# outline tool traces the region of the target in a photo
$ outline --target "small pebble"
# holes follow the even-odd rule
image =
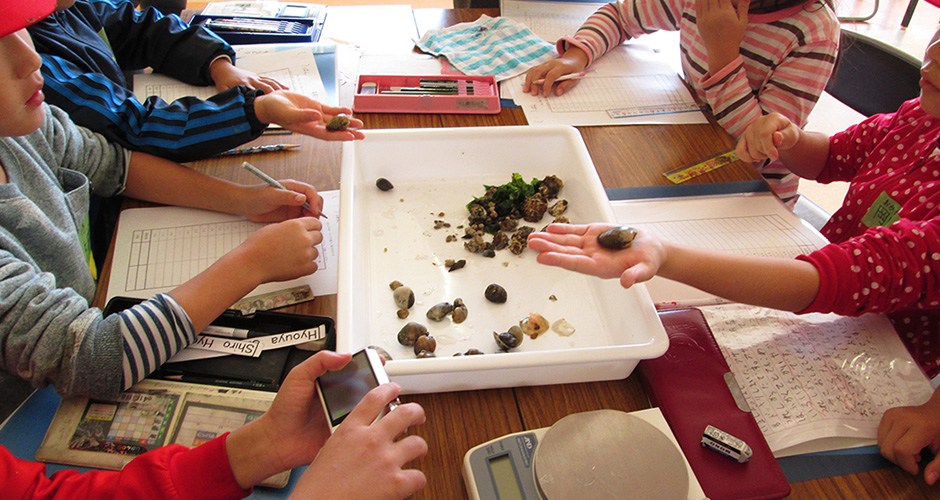
[[[376,184],[377,188],[383,191],[388,191],[394,188],[392,183],[387,179],[383,177],[381,177],[376,180]]]

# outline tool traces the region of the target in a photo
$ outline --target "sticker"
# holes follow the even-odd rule
[[[862,223],[869,227],[885,227],[889,226],[900,219],[898,215],[901,205],[891,198],[886,192],[882,192],[874,202],[862,219]]]

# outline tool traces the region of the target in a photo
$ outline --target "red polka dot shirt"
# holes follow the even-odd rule
[[[867,312],[886,313],[911,354],[930,377],[940,372],[940,212],[940,119],[924,113],[918,98],[907,102],[895,113],[874,116],[831,137],[828,162],[818,178],[819,182],[850,181],[850,186],[843,204],[821,231],[833,243],[799,259],[813,263],[821,274],[819,295],[804,312],[828,312],[856,316]]]

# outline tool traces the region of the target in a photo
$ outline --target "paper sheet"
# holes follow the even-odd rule
[[[308,96],[320,102],[326,103],[330,102],[322,80],[310,45],[284,50],[277,50],[269,45],[262,46],[236,46],[238,67],[275,79],[294,91]],[[134,93],[142,103],[148,96],[156,95],[169,102],[185,96],[194,96],[205,100],[219,92],[214,86],[199,87],[187,84],[161,74],[145,73],[134,75]]]
[[[120,217],[108,290],[108,299],[117,296],[148,298],[157,293],[169,291],[200,273],[262,226],[239,217],[201,210],[178,207],[157,207],[125,210]],[[290,281],[263,284],[247,295],[252,296],[280,291],[308,284],[315,296],[335,294],[338,286],[337,279],[339,191],[319,192],[324,199],[323,213],[329,218],[321,218],[323,241],[319,246],[318,270],[311,275]]]
[[[766,192],[723,195],[612,201],[611,206],[619,223],[650,231],[663,239],[686,245],[747,255],[790,258],[816,250],[829,242],[820,233],[791,212],[771,194]],[[714,296],[680,283],[657,277],[646,283],[653,302],[658,305],[693,306],[724,301]]]
[[[560,96],[532,96],[522,92],[524,75],[506,81],[502,88],[503,92],[509,91],[515,103],[522,107],[530,124],[564,124],[578,126],[687,123],[707,123],[707,119],[682,81],[663,58],[649,47],[638,42],[618,46],[593,63],[587,74],[576,86]]]
[[[933,393],[931,384],[904,347],[888,319],[882,315],[869,314],[856,318],[827,314],[800,315],[742,304],[706,306],[701,309],[771,449],[777,457],[823,449],[873,444],[877,436],[877,427],[884,411],[891,407],[923,404]],[[825,444],[810,442],[825,437]],[[794,446],[807,443],[812,448]]]

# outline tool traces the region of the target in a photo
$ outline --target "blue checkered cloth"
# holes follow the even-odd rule
[[[554,45],[541,39],[522,23],[503,17],[493,18],[483,15],[477,20],[470,23],[462,23],[439,30],[429,30],[416,44],[422,51],[438,56],[446,57],[454,69],[469,75],[494,75],[498,82],[523,73],[531,67],[550,60],[558,55]]]

